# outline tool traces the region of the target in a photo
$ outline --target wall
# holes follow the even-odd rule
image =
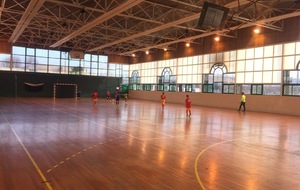
[[[66,75],[54,74],[38,73],[18,72],[0,71],[0,97],[44,97],[46,98],[53,97],[53,83],[63,83],[78,84],[78,87],[81,91],[81,97],[91,97],[91,95],[94,90],[98,90],[100,97],[105,97],[105,93],[108,89],[113,95],[117,87],[121,86],[121,78],[111,77],[81,76],[83,75]],[[29,88],[23,82],[37,84],[44,83],[42,88]]]
[[[210,36],[199,40],[192,43],[190,48],[186,48],[182,42],[176,45],[176,51],[171,51],[165,52],[162,50],[149,55],[142,55],[139,57],[130,59],[131,63],[136,63],[153,61],[204,54],[216,52],[221,52],[239,49],[244,49],[252,47],[258,47],[288,42],[300,41],[300,17],[296,17],[284,20],[283,31],[276,31],[264,28],[261,28],[261,33],[257,35],[253,33],[254,26],[247,28],[238,30],[236,34],[236,38],[221,37],[221,41],[217,43],[213,40],[214,36]],[[295,115],[300,116],[300,109],[296,106],[300,104],[300,97],[278,96],[247,95],[247,110],[261,112]],[[232,109],[238,109],[240,97],[240,95],[230,94],[197,93],[196,93],[189,93],[192,99],[194,105]],[[130,98],[154,101],[155,103],[160,101],[160,96],[161,92],[153,91],[135,91],[129,90]],[[186,93],[180,92],[165,92],[167,98],[167,102],[178,103],[184,103]]]
[[[111,55],[108,55],[108,62],[111,63],[119,63],[128,64],[129,60],[129,57],[127,56]]]
[[[280,114],[295,115],[300,116],[300,110],[298,105],[300,105],[300,98],[296,97],[280,96],[274,96],[252,95],[246,95],[246,109],[249,111],[272,113]],[[197,105],[201,106],[210,107],[230,109],[238,109],[240,100],[240,95],[230,94],[224,94],[202,93],[197,93],[175,92],[165,92],[166,98],[167,96],[166,104],[171,103],[177,103],[182,104],[184,110],[184,103],[186,95],[189,94],[192,100],[192,105]],[[129,90],[129,98],[143,100],[152,101],[156,104],[160,104],[160,96],[162,92],[156,91],[135,91]]]
[[[6,54],[11,54],[12,52],[12,44],[7,42],[0,42],[0,53],[3,54],[1,53]]]

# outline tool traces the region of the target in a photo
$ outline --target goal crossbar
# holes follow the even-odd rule
[[[53,97],[55,100],[57,93],[56,95],[57,91],[57,86],[75,86],[75,87],[74,97],[76,98],[77,94],[78,86],[77,84],[65,83],[53,83]]]

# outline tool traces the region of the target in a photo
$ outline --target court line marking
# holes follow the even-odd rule
[[[222,144],[227,142],[231,142],[239,139],[231,139],[232,140],[228,140],[222,141],[218,143],[213,144],[202,150],[198,155],[195,161],[194,165],[194,169],[197,180],[202,189],[202,190],[206,190],[205,186],[204,186],[200,177],[199,176],[198,170],[197,169],[198,161],[202,154],[208,150],[209,149],[220,144]],[[240,139],[242,138],[238,138]]]
[[[90,146],[81,150],[80,150],[76,153],[75,153],[61,161],[57,164],[53,166],[49,169],[47,171],[47,173],[53,172],[52,171],[60,166],[66,162],[77,156],[82,154],[82,153],[87,151],[93,148],[96,148],[101,145],[105,144],[114,140],[120,139],[124,137],[120,137],[118,138],[112,139],[106,140],[108,141],[98,143]]]
[[[201,155],[207,150],[217,145],[227,142],[234,141],[234,139],[230,140],[228,140],[217,143],[210,146],[202,150],[197,157],[195,163],[194,168],[196,177],[198,182],[203,190],[207,190],[206,189],[201,180],[198,173],[197,168],[198,161]],[[86,120],[86,118],[83,118],[74,114],[71,114],[67,112],[57,108],[45,105],[40,103],[35,103],[45,107],[49,107],[54,110],[59,110],[57,111],[62,112],[74,117],[78,118],[82,120]],[[128,134],[116,129],[109,127],[108,127],[109,129],[114,130],[126,136],[131,136],[129,137],[135,138],[139,140],[150,140],[148,139],[142,139]],[[62,164],[58,164],[54,166],[47,171],[48,173],[52,171],[53,169],[58,167],[58,166]],[[167,138],[177,138],[176,136],[168,135],[166,136],[170,136]],[[59,104],[55,104],[61,107],[69,107]],[[93,146],[97,146],[103,143],[97,143],[99,144],[96,144]],[[66,161],[70,159],[69,157],[64,160]],[[91,121],[94,123],[97,125],[98,125],[98,123]],[[70,108],[72,109],[79,110],[76,108]],[[76,156],[75,154],[70,157],[74,157]],[[92,148],[92,146],[88,148],[88,149]],[[161,133],[159,134],[163,134],[163,135],[165,134]]]
[[[5,119],[7,123],[16,137],[26,154],[29,158],[32,163],[40,176],[41,177],[43,181],[46,185],[48,189],[49,190],[53,190],[53,189],[49,182],[41,170],[38,165],[33,158],[26,147],[23,143],[19,136],[17,134],[13,127],[11,126],[7,118],[1,113]]]

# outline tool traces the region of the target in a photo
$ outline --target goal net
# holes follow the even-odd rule
[[[76,98],[77,88],[77,84],[61,83],[54,83],[53,88],[53,98]]]

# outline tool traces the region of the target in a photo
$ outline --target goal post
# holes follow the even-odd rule
[[[77,84],[63,83],[54,83],[53,86],[53,98],[77,98],[78,85]]]

